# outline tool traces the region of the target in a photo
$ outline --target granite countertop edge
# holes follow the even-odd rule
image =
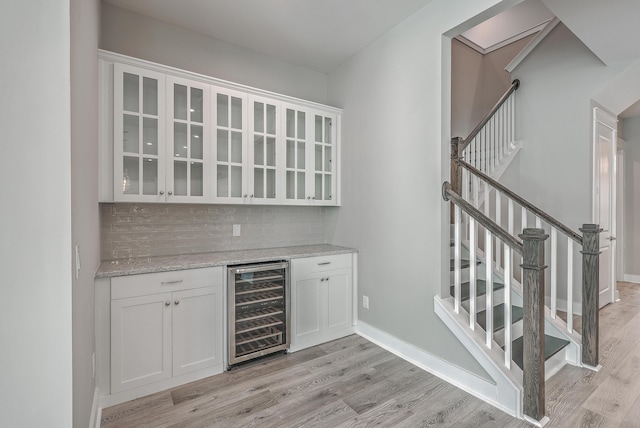
[[[344,254],[357,252],[355,248],[344,247],[327,244],[295,246],[259,249],[216,252],[167,256],[147,257],[102,261],[95,274],[96,279],[149,273],[153,273],[231,265],[262,262],[274,260],[288,260],[298,258]]]

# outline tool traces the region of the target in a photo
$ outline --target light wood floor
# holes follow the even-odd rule
[[[102,410],[101,428],[124,427],[367,427],[528,427],[523,421],[517,420],[369,342],[356,335],[288,355],[262,360],[216,376]],[[619,283],[621,301],[601,309],[600,361],[604,368],[598,373],[568,365],[547,382],[547,414],[550,418],[549,428],[599,427],[614,428],[640,427],[640,285]]]

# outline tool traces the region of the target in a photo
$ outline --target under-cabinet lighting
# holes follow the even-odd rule
[[[194,135],[194,138],[200,138],[200,136],[198,135]]]

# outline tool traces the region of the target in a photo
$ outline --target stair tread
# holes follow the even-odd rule
[[[470,261],[467,259],[461,259],[461,269],[465,269],[470,267]],[[454,271],[455,269],[455,263],[454,259],[451,259],[450,262],[450,271]],[[478,261],[477,260],[476,265],[480,265],[481,263],[482,262]]]
[[[500,304],[495,306],[493,312],[493,331],[495,332],[503,329],[505,325],[504,320],[504,304]],[[523,318],[523,311],[522,307],[512,305],[512,323],[515,323],[519,321]],[[482,328],[486,330],[486,310],[477,313],[477,322]]]
[[[470,282],[466,281],[461,284],[461,301],[465,301],[469,300],[470,296],[469,290],[470,288]],[[482,296],[486,294],[486,280],[478,279],[476,287],[476,296]],[[495,291],[500,290],[504,288],[504,284],[500,282],[494,280],[493,285],[493,290]],[[450,288],[450,292],[451,296],[454,296],[455,286],[452,285]]]
[[[559,338],[547,335],[545,335],[544,343],[545,351],[545,361],[547,360],[567,346],[569,341]],[[522,336],[512,341],[512,360],[522,369],[523,367],[523,338]]]

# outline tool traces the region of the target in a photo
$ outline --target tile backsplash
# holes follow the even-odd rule
[[[110,260],[134,257],[191,254],[216,251],[238,250],[325,243],[325,216],[323,207],[259,206],[234,205],[154,204],[106,203],[101,205],[101,260]],[[233,224],[241,224],[241,236],[232,236]]]

